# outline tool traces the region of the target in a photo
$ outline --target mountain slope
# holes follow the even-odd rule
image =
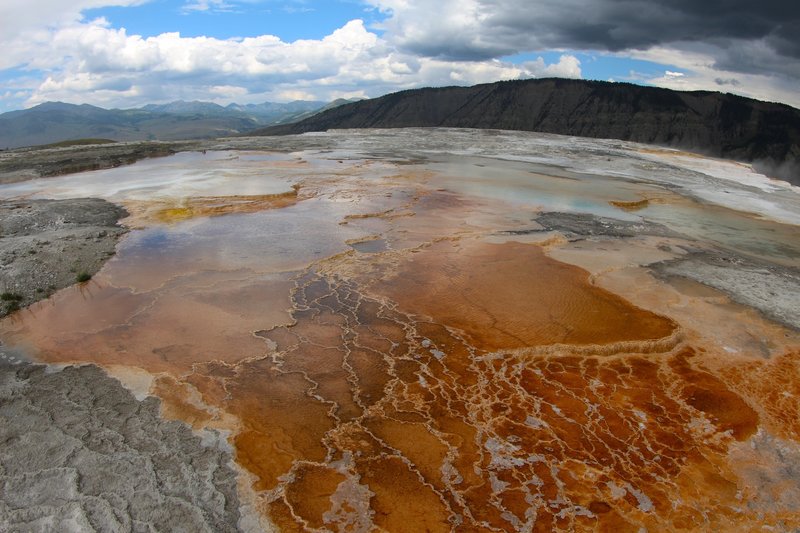
[[[295,121],[312,115],[320,110],[325,108],[327,102],[317,101],[293,101],[286,103],[280,103],[266,102],[259,104],[231,104],[226,107],[227,110],[242,112],[247,116],[265,124],[283,124]]]
[[[171,140],[231,135],[257,128],[260,124],[247,118],[221,116],[181,115],[137,109],[129,110],[108,110],[88,105],[77,105],[54,102],[48,102],[27,110],[11,112],[0,115],[0,148],[11,148],[52,143],[69,139],[90,138],[105,138],[120,141],[145,140],[152,139]]]
[[[180,115],[196,115],[248,119],[262,125],[275,124],[281,124],[292,121],[301,116],[304,118],[325,107],[327,102],[317,101],[296,101],[285,103],[266,102],[259,104],[230,104],[224,107],[210,102],[194,101],[188,102],[179,100],[165,104],[150,104],[140,108],[147,111]]]
[[[754,162],[760,170],[800,185],[800,111],[789,106],[707,91],[684,92],[620,83],[558,79],[540,79],[502,82],[466,87],[431,88],[404,91],[331,109],[296,123],[257,130],[253,134],[276,135],[349,128],[458,127],[521,130],[600,138],[611,138],[683,148],[714,156]]]
[[[0,149],[45,144],[80,138],[104,138],[119,141],[146,140],[171,140],[194,139],[236,135],[270,124],[280,124],[306,116],[323,107],[325,102],[292,102],[284,104],[266,102],[262,104],[241,106],[233,104],[225,107],[213,103],[176,101],[168,104],[158,105],[147,105],[142,108],[125,110],[115,109],[109,110],[89,105],[76,105],[57,102],[48,102],[26,110],[9,112],[0,115]]]

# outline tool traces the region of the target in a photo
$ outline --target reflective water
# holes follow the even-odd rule
[[[117,201],[150,199],[168,197],[254,195],[274,194],[290,190],[286,178],[305,168],[309,163],[286,154],[223,152],[183,152],[167,158],[147,159],[132,165],[53,178],[40,179],[3,186],[3,196],[27,196],[38,198],[100,197]],[[264,173],[264,162],[273,170],[269,173]]]
[[[118,372],[127,365],[153,374],[151,392],[163,399],[164,413],[195,425],[230,430],[237,463],[248,472],[262,509],[281,530],[488,531],[746,529],[763,526],[800,527],[800,483],[781,458],[800,452],[800,335],[735,306],[719,292],[663,283],[648,274],[647,263],[679,257],[687,248],[719,246],[798,267],[797,226],[733,210],[685,189],[696,170],[661,164],[629,144],[508,133],[444,131],[348,132],[274,140],[292,153],[211,152],[143,162],[133,166],[0,188],[0,196],[102,195],[128,206],[135,229],[120,243],[118,253],[90,283],[68,289],[1,322],[1,340],[47,362],[95,362]],[[556,231],[537,233],[536,215],[542,211],[569,211],[635,221],[649,218],[685,236],[568,241]],[[797,205],[793,190],[732,184],[752,208],[754,198],[783,208]],[[723,178],[707,175],[704,184]]]
[[[709,242],[757,257],[764,257],[788,265],[796,265],[800,252],[800,226],[764,219],[775,214],[766,200],[767,194],[762,191],[766,209],[761,217],[754,214],[686,198],[656,183],[644,183],[640,180],[572,172],[557,168],[546,174],[531,170],[528,163],[512,161],[498,165],[490,159],[474,157],[454,157],[443,160],[439,156],[425,166],[439,173],[434,184],[468,195],[500,200],[535,210],[586,213],[628,221],[647,220],[664,225],[693,239]],[[637,209],[623,209],[625,204],[635,204],[647,200],[645,205],[639,204]],[[753,199],[757,194],[749,188],[745,192]],[[787,195],[800,196],[787,188]]]
[[[659,196],[664,194],[663,189],[639,183],[630,183],[617,178],[602,176],[588,176],[556,168],[531,170],[531,164],[523,162],[508,161],[498,165],[494,159],[476,157],[446,157],[436,156],[434,161],[424,165],[438,173],[436,184],[469,195],[500,200],[537,210],[590,213],[628,220],[637,220],[636,216],[627,214],[613,207],[608,202],[638,200],[643,195]]]
[[[374,253],[386,251],[388,248],[388,243],[383,239],[369,239],[348,243],[352,248],[361,253]]]

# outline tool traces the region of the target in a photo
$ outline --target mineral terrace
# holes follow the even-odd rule
[[[623,142],[497,131],[411,129],[358,131],[207,142],[170,157],[144,160],[130,166],[10,183],[0,187],[1,290],[21,296],[20,307],[0,322],[0,529],[368,531],[793,531],[800,528],[800,199],[797,188],[755,173],[749,166]],[[89,281],[69,287],[78,268],[94,274]]]

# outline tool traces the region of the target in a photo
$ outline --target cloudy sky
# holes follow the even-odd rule
[[[125,108],[180,99],[246,103],[375,96],[402,89],[425,86],[464,85],[507,79],[553,76],[633,82],[679,89],[717,90],[800,106],[800,1],[792,0],[31,0],[0,0],[0,113],[53,100]]]

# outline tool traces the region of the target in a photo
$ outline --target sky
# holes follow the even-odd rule
[[[800,107],[800,0],[179,0],[0,0],[0,112],[27,108],[50,100],[110,108],[130,108],[179,100],[203,100],[220,104],[278,102],[378,96],[399,90],[432,86],[463,85],[522,78],[561,77],[627,82],[685,90],[716,90]]]

